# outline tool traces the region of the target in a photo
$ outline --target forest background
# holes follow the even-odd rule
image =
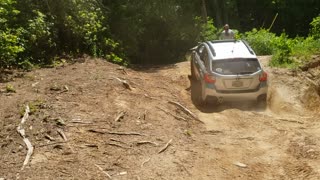
[[[238,39],[246,39],[258,55],[273,55],[270,65],[274,66],[294,68],[307,61],[320,52],[320,1],[316,0],[196,0],[192,1],[186,0],[159,0],[155,1],[145,0],[25,0],[0,0],[0,71],[10,68],[20,68],[28,70],[38,67],[54,66],[62,62],[85,55],[103,58],[111,62],[128,66],[136,64],[165,64],[184,60],[185,53],[199,42],[218,39],[220,33],[224,24],[228,23],[236,33]]]

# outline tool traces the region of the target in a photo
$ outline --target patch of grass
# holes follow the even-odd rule
[[[44,107],[45,101],[41,100],[34,100],[36,101],[32,101],[27,103],[30,109],[30,114],[33,114],[39,111],[40,111],[40,109]],[[21,107],[20,112],[21,118],[24,115],[25,111],[25,106],[23,106],[24,107]]]
[[[52,91],[60,91],[63,89],[55,83],[56,84],[51,85],[49,89]]]
[[[9,84],[7,84],[6,87],[6,92],[9,93],[16,93],[16,91],[13,85]]]

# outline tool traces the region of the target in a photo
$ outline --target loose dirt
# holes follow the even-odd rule
[[[319,66],[308,68],[303,71],[294,71],[267,67],[268,57],[259,57],[269,74],[268,109],[262,110],[257,108],[251,103],[225,103],[218,105],[199,106],[192,101],[194,83],[187,78],[190,73],[190,62],[184,62],[166,66],[126,69],[99,59],[84,58],[71,64],[65,64],[55,68],[41,69],[30,72],[17,72],[7,75],[0,84],[0,179],[111,179],[163,179],[310,179],[320,179],[320,115],[319,110],[320,96],[320,70]],[[17,130],[27,104],[32,110],[24,126],[27,137],[35,148],[30,161],[22,171],[21,169],[27,153],[27,148]],[[196,120],[170,101],[176,101],[194,113],[203,123]],[[131,85],[129,90],[119,79]],[[8,92],[10,85],[16,92]],[[62,138],[60,132],[65,134],[67,141]]]

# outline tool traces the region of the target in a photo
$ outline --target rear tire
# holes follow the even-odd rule
[[[261,95],[257,98],[257,106],[259,110],[265,110],[267,107],[267,95],[265,94]]]
[[[194,63],[193,65],[193,60],[190,61],[191,71],[191,78],[192,80],[196,80],[195,74]]]

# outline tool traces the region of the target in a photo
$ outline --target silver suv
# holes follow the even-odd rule
[[[268,89],[267,74],[263,69],[253,50],[251,48],[244,40],[219,40],[217,41],[211,41],[203,42],[193,49],[191,63],[191,77],[200,83],[200,88],[198,96],[201,103],[221,101],[255,100],[259,103],[266,105],[267,89]]]

